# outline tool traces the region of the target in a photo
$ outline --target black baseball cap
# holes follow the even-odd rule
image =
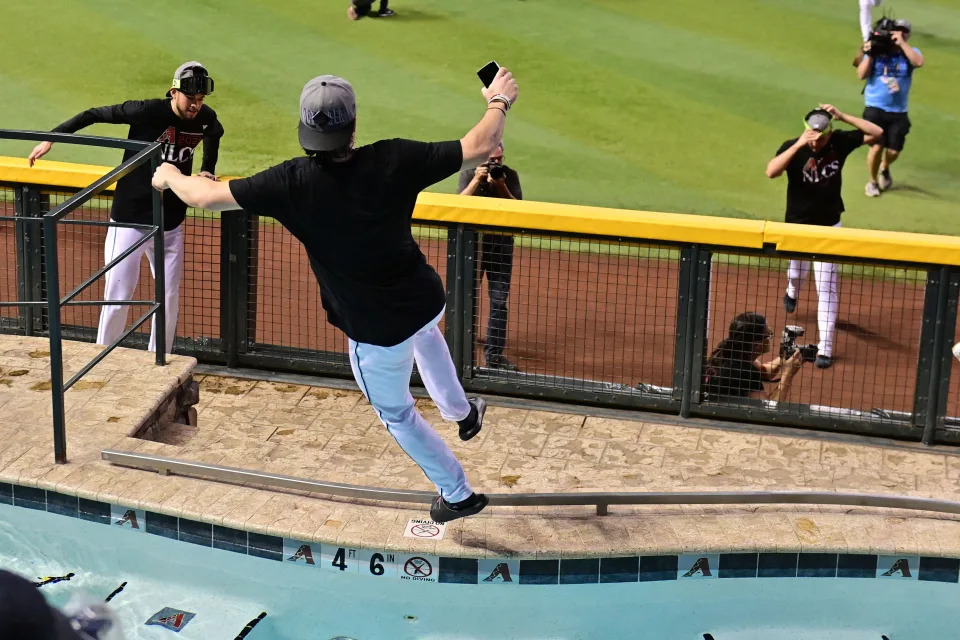
[[[74,630],[67,619],[55,608],[48,605],[44,597],[33,583],[18,575],[5,570],[0,570],[0,638],[40,640],[82,640],[83,637]]]
[[[300,98],[300,119],[298,127],[298,136],[301,147],[308,151],[330,151],[342,148],[350,142],[354,132],[354,122],[356,118],[356,98],[351,83],[337,76],[325,75],[313,78],[304,86]]]

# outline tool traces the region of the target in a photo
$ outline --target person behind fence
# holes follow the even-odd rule
[[[800,136],[784,142],[766,168],[766,175],[772,179],[786,172],[788,179],[785,221],[789,223],[839,227],[844,205],[842,198],[842,170],[848,155],[865,143],[869,144],[881,138],[884,130],[874,123],[846,114],[829,104],[824,104],[806,114],[803,120],[805,130]],[[815,365],[822,369],[832,366],[839,298],[836,264],[818,261],[813,263],[818,299],[819,350]],[[790,260],[788,271],[788,282],[782,302],[787,313],[795,312],[800,289],[810,269],[810,261]],[[834,130],[833,124],[835,120],[855,126],[856,130]]]
[[[162,143],[162,160],[175,164],[182,172],[191,173],[195,149],[203,142],[203,158],[198,176],[214,181],[220,141],[224,130],[214,110],[203,102],[213,92],[214,82],[203,64],[191,60],[177,68],[165,99],[129,100],[120,104],[88,109],[56,127],[53,132],[74,133],[94,123],[129,124],[128,139]],[[184,241],[183,226],[187,207],[172,191],[163,195],[164,218],[165,324],[166,353],[173,348],[179,309],[179,295],[184,259]],[[110,214],[111,222],[153,225],[153,214],[150,164],[146,163],[117,182]],[[142,256],[146,254],[152,273],[156,267],[152,241],[148,241],[105,274],[104,300],[131,300],[138,283]],[[101,311],[96,342],[108,346],[122,335],[126,327],[129,306],[104,305]],[[149,231],[112,225],[107,230],[105,245],[105,264],[132,246]],[[33,149],[28,158],[30,166],[50,151],[53,143],[43,141]],[[156,351],[155,317],[148,348]],[[123,155],[124,162],[139,152],[127,149]]]
[[[783,356],[762,363],[760,358],[771,351],[773,334],[762,314],[749,312],[737,315],[730,324],[728,336],[718,344],[705,363],[703,388],[711,399],[726,398],[755,398],[787,402],[794,377],[804,365],[804,355],[801,349],[795,349],[785,360]],[[768,393],[765,388],[764,383],[777,383],[776,387]]]
[[[880,126],[883,130],[883,137],[871,144],[867,159],[869,179],[865,187],[865,196],[876,197],[893,186],[890,167],[899,157],[905,145],[905,139],[911,128],[911,122],[908,113],[908,103],[914,70],[923,66],[925,59],[920,50],[908,44],[911,28],[909,21],[884,18],[878,21],[868,40],[863,46],[864,53],[857,66],[858,78],[867,81],[864,90],[865,106],[863,118]]]
[[[486,114],[462,139],[437,144],[398,139],[383,140],[358,148],[354,146],[357,117],[356,98],[351,84],[333,75],[318,76],[307,83],[300,96],[299,142],[307,155],[286,161],[246,179],[220,183],[182,175],[174,165],[164,163],[155,173],[153,183],[157,189],[172,189],[188,204],[214,210],[243,210],[277,219],[303,244],[320,286],[322,302],[329,322],[348,335],[349,358],[356,382],[401,448],[416,462],[441,493],[432,503],[430,516],[441,523],[481,512],[489,500],[471,489],[461,465],[448,446],[418,412],[409,388],[414,360],[426,389],[446,420],[458,422],[460,439],[469,440],[481,431],[485,405],[481,398],[467,399],[439,324],[444,314],[446,294],[442,279],[427,261],[412,235],[411,221],[418,194],[428,186],[489,159],[500,143],[508,110],[517,98],[517,85],[511,73],[502,67],[484,94]]]
[[[513,265],[514,239],[512,235],[483,232],[480,243],[481,247],[478,273],[480,278],[486,273],[490,306],[484,350],[485,367],[514,371],[518,368],[504,354],[506,340],[508,308],[507,304]],[[518,173],[503,163],[504,148],[502,143],[485,163],[472,170],[468,169],[460,173],[459,186],[460,195],[473,195],[486,197],[521,200],[523,196]]]

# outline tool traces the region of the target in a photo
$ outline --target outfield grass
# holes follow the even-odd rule
[[[218,83],[209,103],[218,110],[226,130],[218,172],[244,175],[297,153],[295,130],[299,90],[312,75],[329,72],[350,78],[359,93],[359,142],[390,136],[441,139],[458,137],[483,112],[474,71],[491,57],[514,69],[521,84],[521,101],[509,117],[506,161],[519,170],[527,199],[776,220],[782,218],[785,182],[765,179],[764,165],[782,141],[799,133],[801,115],[822,100],[854,114],[862,110],[861,86],[849,61],[859,38],[856,0],[647,0],[394,0],[396,19],[347,21],[344,0],[208,0],[203,3],[51,0],[5,3],[0,102],[0,127],[46,129],[89,106],[163,94],[173,69],[186,58],[203,60]],[[895,10],[914,23],[913,44],[923,49],[929,64],[916,73],[911,112],[914,128],[894,175],[899,187],[874,201],[863,197],[865,150],[852,155],[846,170],[847,226],[960,234],[960,161],[960,6],[953,0],[897,0]],[[115,163],[118,153],[58,146],[50,159]],[[26,153],[29,145],[0,143],[0,154]],[[101,125],[89,131],[105,135],[125,135],[122,128]],[[453,178],[433,188],[448,193],[457,187]]]

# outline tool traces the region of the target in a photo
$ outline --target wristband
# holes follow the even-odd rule
[[[512,104],[509,98],[505,94],[500,93],[495,95],[488,100],[488,105],[494,102],[500,102],[504,104],[507,111],[511,108]]]

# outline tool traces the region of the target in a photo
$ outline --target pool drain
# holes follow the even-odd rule
[[[417,617],[413,615],[404,615],[404,620],[409,621],[416,621],[417,619]]]

